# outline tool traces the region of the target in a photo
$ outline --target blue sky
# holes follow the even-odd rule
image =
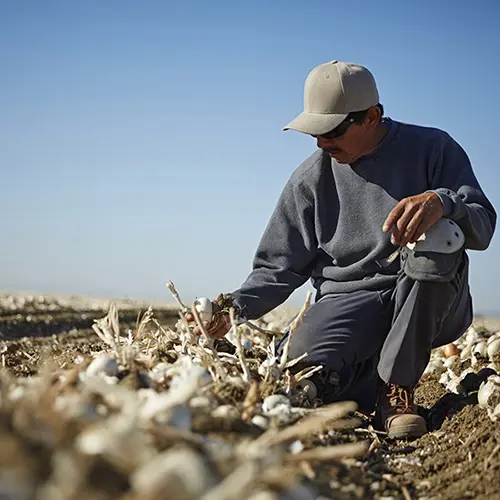
[[[172,300],[163,283],[172,279],[185,299],[234,290],[249,273],[255,248],[288,175],[316,148],[314,139],[280,129],[301,111],[304,78],[315,65],[334,59],[363,63],[374,73],[387,115],[394,119],[444,128],[467,150],[485,192],[496,206],[500,206],[500,157],[498,133],[500,61],[500,4],[494,1],[343,2],[331,1],[168,1],[88,0],[84,2],[3,0],[0,9],[0,205],[1,214],[0,288]],[[498,288],[500,281],[500,244],[496,236],[487,252],[471,252],[471,287],[477,311],[500,311]],[[302,303],[307,285],[292,296],[293,302]]]

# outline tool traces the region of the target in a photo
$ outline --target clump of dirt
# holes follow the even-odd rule
[[[500,429],[492,423],[486,414],[485,410],[476,405],[467,405],[450,418],[445,420],[440,430],[430,433],[414,442],[415,451],[408,455],[409,460],[414,460],[418,467],[411,467],[403,463],[398,468],[398,472],[408,480],[414,481],[419,480],[427,495],[445,499],[469,498],[480,499],[500,498]]]
[[[415,400],[418,405],[427,408],[432,408],[446,393],[446,391],[442,384],[440,384],[437,376],[433,375],[424,375],[421,379],[415,391]]]

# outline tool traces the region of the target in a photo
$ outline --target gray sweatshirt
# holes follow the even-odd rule
[[[389,131],[375,152],[349,165],[339,164],[322,150],[318,150],[295,170],[284,187],[256,251],[251,272],[240,288],[230,294],[241,311],[240,316],[245,319],[258,318],[284,302],[293,291],[310,279],[316,291],[315,301],[329,294],[350,292],[360,290],[382,290],[395,285],[401,261],[397,258],[390,266],[383,268],[378,264],[393,253],[396,248],[390,241],[390,233],[384,233],[381,228],[387,216],[400,199],[432,190],[440,196],[444,206],[444,216],[455,221],[465,233],[467,249],[484,250],[489,246],[496,226],[496,212],[479,185],[467,155],[460,145],[445,132],[438,129],[406,124],[388,119]]]

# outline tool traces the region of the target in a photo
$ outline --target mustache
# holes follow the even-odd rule
[[[342,150],[338,148],[324,148],[322,149],[328,153],[333,154],[342,152]]]

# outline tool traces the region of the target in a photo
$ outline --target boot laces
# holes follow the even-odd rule
[[[388,385],[387,397],[391,407],[398,410],[403,413],[412,413],[413,395],[412,390],[393,384]]]

